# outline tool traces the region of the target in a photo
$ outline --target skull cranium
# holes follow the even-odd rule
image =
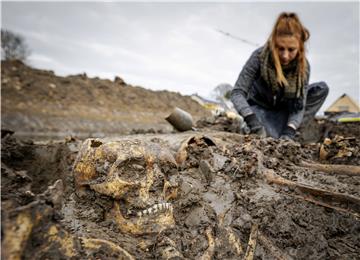
[[[177,166],[174,158],[169,150],[154,143],[147,143],[137,140],[127,140],[107,142],[103,142],[97,139],[89,139],[84,142],[74,166],[75,181],[78,195],[81,195],[83,191],[89,188],[99,194],[109,196],[114,202],[113,207],[110,211],[106,213],[106,217],[115,220],[119,228],[122,232],[126,232],[134,234],[141,234],[159,232],[173,226],[174,222],[172,204],[167,201],[177,195]]]

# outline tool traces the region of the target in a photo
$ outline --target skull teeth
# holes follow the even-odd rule
[[[139,217],[150,215],[152,215],[158,212],[163,212],[168,211],[172,212],[173,210],[172,204],[170,203],[159,203],[161,204],[156,204],[152,206],[147,209],[138,212],[137,215]]]

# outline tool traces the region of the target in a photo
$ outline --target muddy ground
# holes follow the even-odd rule
[[[360,132],[358,123],[336,123],[324,120],[312,122],[297,135],[294,142],[240,134],[239,123],[224,116],[213,117],[191,98],[167,91],[156,92],[128,84],[118,76],[113,81],[89,77],[85,74],[60,77],[49,71],[33,69],[20,61],[2,62],[1,71],[2,98],[1,175],[1,259],[253,259],[359,259],[360,245],[360,178],[359,174],[360,156]],[[164,119],[176,106],[190,112],[196,121],[196,131],[177,133]],[[103,139],[84,139],[89,137],[100,137]]]
[[[359,259],[360,245],[360,176],[341,171],[333,173],[313,169],[306,163],[332,165],[360,165],[360,140],[358,124],[336,124],[328,122],[319,128],[321,139],[317,142],[294,142],[268,138],[260,139],[255,136],[226,132],[221,129],[214,130],[215,123],[206,126],[201,127],[199,131],[173,134],[146,134],[122,136],[115,139],[122,144],[139,142],[155,146],[177,159],[177,167],[165,174],[172,185],[177,187],[177,192],[167,198],[166,205],[171,205],[171,211],[165,211],[175,219],[172,224],[156,224],[160,231],[145,232],[146,226],[140,228],[137,234],[125,230],[116,220],[114,208],[121,199],[115,199],[110,195],[99,194],[85,184],[86,196],[81,195],[74,179],[78,173],[74,169],[75,162],[81,160],[80,151],[84,140],[69,137],[60,141],[35,142],[30,140],[20,140],[5,131],[2,140],[1,182],[2,250],[2,259],[240,259],[253,253],[255,259]],[[89,149],[99,149],[113,140],[109,139],[93,140]],[[151,187],[152,194],[160,194],[163,189],[164,181],[160,181],[158,186]],[[131,217],[121,205],[120,210],[128,221]],[[99,160],[96,167],[107,168]],[[161,215],[154,214],[149,217],[161,219]],[[125,169],[129,172],[140,167]]]

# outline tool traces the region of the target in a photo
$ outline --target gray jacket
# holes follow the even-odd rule
[[[275,110],[288,109],[282,96],[272,94],[272,90],[261,77],[260,70],[260,54],[264,47],[261,47],[254,51],[242,69],[233,89],[231,95],[231,100],[239,114],[245,117],[253,113],[253,112],[249,103],[258,105],[268,110]],[[309,76],[305,82],[305,93],[302,101],[303,105],[301,109],[289,111],[288,124],[293,124],[297,129],[302,121],[304,115],[306,100],[306,87],[309,82]],[[308,66],[309,71],[308,75],[310,75],[310,66]]]

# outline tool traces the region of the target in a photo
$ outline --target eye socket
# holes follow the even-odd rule
[[[292,52],[296,49],[293,48],[289,48],[289,52]]]
[[[119,178],[129,181],[137,181],[145,178],[146,176],[146,172],[145,174],[146,168],[146,163],[144,159],[145,158],[130,158],[128,159],[123,161],[116,166],[118,172],[117,173]]]

